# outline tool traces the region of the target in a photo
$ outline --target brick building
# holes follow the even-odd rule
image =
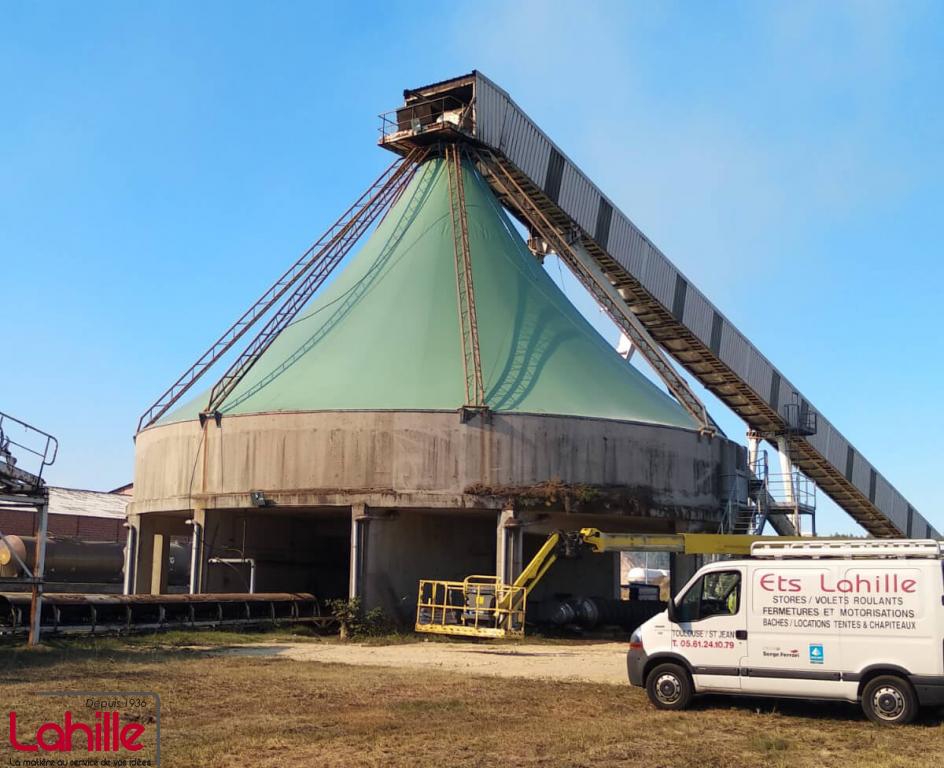
[[[124,543],[127,533],[124,524],[126,520],[126,506],[132,499],[126,486],[111,492],[105,492],[55,487],[49,487],[49,535],[59,538],[76,538],[86,541],[103,541]],[[0,531],[7,535],[31,536],[34,531],[36,512],[24,510],[0,510]]]

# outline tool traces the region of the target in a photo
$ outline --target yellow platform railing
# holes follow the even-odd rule
[[[419,584],[415,630],[419,632],[477,637],[514,638],[523,637],[527,593],[523,587],[503,584],[495,576],[473,575],[462,581],[423,580]]]

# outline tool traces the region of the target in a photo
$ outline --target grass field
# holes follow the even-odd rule
[[[914,726],[891,730],[871,726],[852,705],[706,698],[695,709],[678,715],[651,709],[641,691],[624,686],[470,677],[455,673],[331,665],[267,658],[222,656],[186,647],[195,639],[186,634],[133,640],[74,641],[38,651],[0,647],[0,698],[4,711],[17,710],[22,721],[35,724],[43,717],[62,718],[62,703],[36,697],[37,689],[156,690],[162,698],[162,765],[171,768],[277,766],[545,766],[690,766],[700,768],[738,766],[941,766],[944,753],[944,729],[933,713]],[[12,765],[4,724],[0,766]],[[246,640],[245,636],[202,635],[217,643]]]

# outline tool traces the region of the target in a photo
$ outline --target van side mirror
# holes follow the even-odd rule
[[[669,599],[667,605],[667,617],[671,623],[677,623],[677,610],[674,596],[670,592]]]

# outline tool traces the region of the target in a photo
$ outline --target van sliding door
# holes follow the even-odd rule
[[[758,562],[750,567],[751,579],[750,583],[751,601],[748,623],[748,654],[742,665],[742,687],[745,692],[786,695],[835,697],[839,695],[840,675],[843,669],[839,630],[841,596],[831,591],[838,571],[838,565],[824,563],[773,561],[767,563]]]

